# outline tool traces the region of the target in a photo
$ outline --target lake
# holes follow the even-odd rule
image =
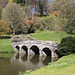
[[[27,70],[31,70],[32,71],[40,68],[48,65],[48,63],[56,61],[55,59],[51,59],[51,57],[47,56],[31,55],[26,54],[22,54],[14,53],[16,54],[10,53],[1,53],[0,56],[0,75],[20,75],[18,74],[23,73],[27,71]]]

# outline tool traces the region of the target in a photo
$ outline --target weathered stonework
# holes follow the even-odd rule
[[[57,45],[60,43],[49,41],[44,41],[32,40],[28,40],[26,41],[16,42],[12,42],[12,46],[16,52],[22,53],[35,54],[37,53],[38,54],[41,56],[43,55],[47,55],[48,54],[49,56],[49,53],[53,59],[54,58],[59,56],[54,52],[57,50]],[[36,48],[36,50],[33,49]],[[52,54],[50,54],[50,53],[51,53]]]

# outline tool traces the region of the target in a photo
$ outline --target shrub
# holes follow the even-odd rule
[[[75,53],[75,37],[66,37],[62,39],[60,44],[58,45],[58,49],[59,53],[63,56],[73,53]]]
[[[2,20],[0,20],[0,35],[4,35],[12,33],[11,32],[10,28],[9,28],[8,24],[7,24]]]
[[[25,35],[21,34],[23,35],[16,35],[11,38],[11,42],[17,42],[29,40],[36,40],[29,35]]]
[[[0,36],[0,39],[9,39],[13,36]]]

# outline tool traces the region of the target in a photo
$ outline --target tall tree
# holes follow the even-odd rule
[[[20,33],[21,30],[21,32],[25,32],[23,31],[27,32],[26,26],[24,21],[23,23],[23,21],[25,13],[20,5],[19,5],[15,3],[11,3],[13,2],[10,3],[3,9],[2,14],[2,18],[8,25],[9,23],[9,25],[13,31],[13,35],[16,35],[14,34],[18,33],[18,29]],[[22,27],[19,27],[20,26]],[[22,28],[23,28],[23,29],[22,30]],[[25,30],[24,31],[24,29],[25,29]]]
[[[49,3],[50,7],[50,11],[55,12],[53,11],[57,11],[61,9],[61,6],[73,1],[74,0],[54,0],[50,1],[50,5]]]
[[[38,0],[39,9],[38,7],[39,12],[41,15],[42,17],[45,11],[46,13],[48,9],[48,0]]]

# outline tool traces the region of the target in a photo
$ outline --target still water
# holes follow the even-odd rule
[[[16,53],[11,56],[11,53],[7,53],[9,54],[3,54],[3,56],[4,57],[0,57],[0,75],[19,75],[20,71],[22,73],[26,72],[26,70],[34,70],[45,66],[49,64],[48,63],[55,61],[51,59],[51,58],[47,56],[48,57],[44,56],[34,55],[20,54]],[[2,56],[2,54],[0,55]]]

